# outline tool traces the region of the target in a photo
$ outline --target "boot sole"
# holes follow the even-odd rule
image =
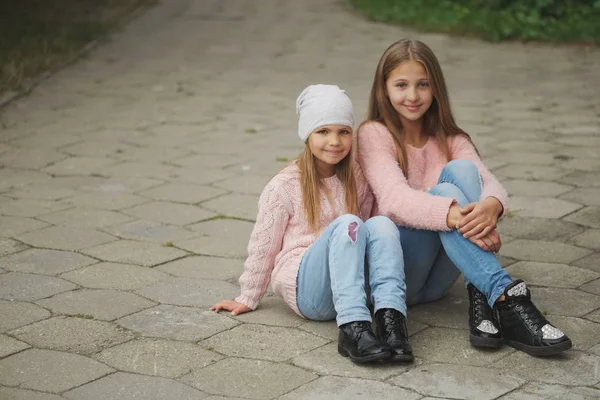
[[[414,356],[412,355],[401,355],[393,354],[389,360],[391,362],[413,362],[414,360]]]
[[[541,347],[528,345],[518,342],[506,339],[506,344],[518,350],[520,350],[530,355],[537,356],[549,356],[558,354],[571,348],[572,344],[571,340],[555,344],[555,345]]]
[[[341,356],[350,358],[352,362],[359,363],[365,363],[379,361],[387,360],[391,358],[391,353],[383,353],[377,354],[361,357],[355,357],[350,354],[347,350],[342,347],[338,345],[338,352]]]
[[[471,345],[475,347],[490,348],[499,348],[503,346],[504,342],[503,338],[490,338],[480,337],[470,334],[470,341]]]

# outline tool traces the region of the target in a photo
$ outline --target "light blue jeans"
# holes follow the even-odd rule
[[[297,305],[302,315],[311,320],[331,320],[335,318],[338,326],[355,321],[371,321],[371,315],[367,306],[367,296],[365,288],[365,273],[369,274],[367,283],[370,287],[370,299],[375,311],[384,308],[393,308],[406,315],[406,290],[402,251],[398,228],[389,218],[380,216],[372,218],[363,223],[356,215],[345,214],[333,221],[321,235],[307,250],[300,264],[297,280]],[[365,268],[365,255],[368,262],[368,268]]]
[[[485,294],[491,307],[507,286],[512,282],[512,278],[502,268],[493,253],[485,251],[465,238],[455,228],[451,232],[418,230],[399,226],[400,238],[403,250],[407,290],[407,301],[409,305],[433,301],[442,297],[451,287],[462,271],[466,284],[470,282]],[[467,160],[457,159],[449,162],[443,169],[436,186],[428,191],[432,194],[456,199],[461,207],[480,200],[482,185],[481,176],[475,164]]]

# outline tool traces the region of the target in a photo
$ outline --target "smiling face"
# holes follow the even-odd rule
[[[350,152],[352,145],[352,128],[344,125],[327,125],[318,128],[310,134],[308,141],[309,147],[315,159],[316,166],[319,171],[321,176],[326,177],[334,176],[335,170],[335,165],[344,159]]]
[[[413,60],[407,60],[398,65],[389,75],[386,81],[386,91],[391,104],[398,114],[403,124],[410,124],[416,122],[421,122],[424,114],[430,107],[433,101],[433,96],[427,72],[421,63]]]

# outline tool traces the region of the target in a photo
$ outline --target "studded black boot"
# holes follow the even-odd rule
[[[546,356],[558,354],[572,347],[572,342],[562,331],[550,324],[547,320],[531,301],[531,294],[525,283],[521,280],[516,280],[504,289],[505,300],[496,302],[494,309],[499,326],[505,342],[512,347],[534,356]]]
[[[410,344],[408,342],[408,332],[404,315],[400,312],[394,309],[388,308],[378,310],[375,314],[376,328],[376,334],[379,340],[385,343],[391,348],[392,352],[391,361],[399,361],[408,362],[413,361],[414,358]]]
[[[494,321],[492,310],[488,304],[486,296],[470,283],[467,286],[469,298],[469,315],[470,343],[475,347],[498,348],[503,345],[503,338]]]
[[[348,357],[354,362],[361,363],[385,360],[391,358],[391,351],[389,347],[376,338],[372,330],[370,321],[357,321],[341,325],[339,329],[338,353],[344,357]]]

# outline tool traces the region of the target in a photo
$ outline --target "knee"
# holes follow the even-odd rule
[[[430,193],[437,196],[448,197],[456,199],[461,206],[468,204],[468,200],[462,191],[455,185],[447,182],[443,182],[430,189]]]
[[[475,179],[479,180],[480,174],[478,169],[474,162],[469,160],[463,159],[454,159],[447,163],[443,169],[442,173],[449,174],[456,178],[461,179]]]
[[[344,214],[334,220],[335,228],[343,230],[347,235],[353,243],[356,243],[359,237],[366,235],[361,228],[364,224],[362,220],[357,216],[352,214]]]
[[[376,216],[371,218],[364,223],[371,237],[374,235],[382,236],[381,235],[387,236],[391,236],[399,240],[400,236],[399,229],[393,221],[387,217],[383,216]]]

